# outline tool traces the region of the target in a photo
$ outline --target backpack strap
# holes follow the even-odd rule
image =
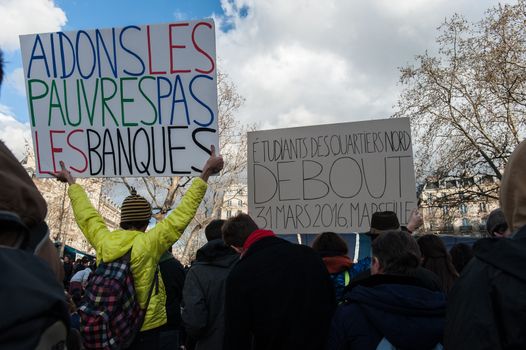
[[[153,280],[149,290],[147,301],[144,309],[144,313],[142,313],[140,323],[141,327],[142,327],[147,311],[150,301],[154,287],[156,287],[156,294],[158,293],[159,289],[159,283],[158,279],[159,269],[159,265],[157,264]],[[131,248],[128,252],[121,257],[121,260],[127,263],[131,263],[131,255],[132,250]],[[130,270],[131,268],[131,264],[130,265]]]
[[[130,263],[131,261],[131,253],[132,249],[131,249],[121,257],[121,260],[127,263]]]

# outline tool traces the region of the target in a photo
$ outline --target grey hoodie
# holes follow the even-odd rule
[[[186,331],[196,342],[195,350],[223,350],[224,324],[225,282],[231,269],[239,259],[238,254],[220,239],[207,242],[197,253],[197,259],[188,272],[186,278],[183,290],[182,317]]]

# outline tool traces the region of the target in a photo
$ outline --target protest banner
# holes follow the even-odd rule
[[[342,233],[368,231],[372,214],[377,211],[394,211],[402,224],[407,223],[411,211],[417,205],[410,125],[408,118],[401,118],[272,130],[248,133],[248,203],[249,213],[260,227],[273,230],[277,233],[320,233],[324,231],[332,231]]]
[[[33,141],[35,153],[37,177],[46,177],[60,168],[59,162],[64,160],[75,177],[158,176],[197,175],[210,153],[210,145],[214,145],[218,151],[218,120],[215,39],[215,27],[212,19],[194,21],[101,29],[26,35],[20,36],[20,40]]]

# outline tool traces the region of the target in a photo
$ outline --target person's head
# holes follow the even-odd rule
[[[447,292],[450,290],[458,276],[458,273],[452,263],[451,257],[447,251],[446,247],[442,240],[439,236],[432,234],[428,234],[421,237],[417,240],[422,256],[422,266],[427,269],[435,273],[439,278],[441,282],[443,290]]]
[[[372,244],[372,250],[373,260],[371,270],[371,274],[407,274],[414,270],[419,266],[420,260],[420,252],[417,244],[414,238],[404,231],[388,231],[380,235]]]
[[[337,234],[333,232],[324,232],[316,237],[312,244],[312,248],[322,256],[336,256],[347,255],[348,251],[347,243]]]
[[[45,260],[55,273],[59,280],[63,280],[63,267],[58,252],[49,237],[49,230],[45,222],[47,211],[47,203],[27,172],[18,160],[2,141],[0,141],[0,179],[1,186],[0,191],[0,226],[4,229],[0,230],[0,245],[8,246],[29,251]]]
[[[370,234],[376,235],[390,231],[400,231],[401,229],[397,214],[391,211],[384,211],[382,212],[377,212],[373,213],[371,220],[370,227]]]
[[[81,264],[86,267],[89,267],[90,263],[90,259],[86,257],[83,257],[81,260]]]
[[[452,264],[453,264],[457,272],[460,274],[464,268],[469,262],[473,256],[473,251],[472,247],[467,244],[463,243],[458,243],[453,246],[450,250],[450,255],[452,260]]]
[[[64,255],[63,259],[64,263],[68,263],[70,262],[70,258],[69,255]]]
[[[242,248],[246,240],[250,234],[259,229],[257,225],[254,221],[248,214],[241,213],[233,217],[232,217],[225,222],[222,227],[222,233],[224,242],[238,251]]]
[[[490,213],[486,221],[486,227],[488,234],[492,237],[496,237],[500,238],[505,237],[509,237],[511,234],[502,209],[498,208]]]
[[[126,197],[123,202],[121,208],[121,212],[120,227],[125,230],[146,231],[147,228],[152,215],[152,209],[150,203],[143,197],[137,194],[136,190],[132,188],[130,196]]]
[[[221,219],[217,219],[212,221],[206,226],[205,231],[205,235],[207,239],[207,241],[209,241],[217,239],[222,239],[222,230],[221,232],[222,227],[225,222],[226,221]]]
[[[516,148],[510,157],[507,164],[502,178],[500,190],[500,207],[501,207],[509,227],[511,233],[513,234],[526,225],[526,181],[523,180],[526,178],[526,141],[522,141]]]

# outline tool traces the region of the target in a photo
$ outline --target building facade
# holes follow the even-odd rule
[[[431,177],[427,179],[419,197],[421,212],[424,219],[424,226],[423,231],[427,233],[454,234],[459,235],[482,236],[486,235],[486,219],[491,211],[499,207],[498,196],[499,183],[495,178],[488,176],[483,177],[449,178],[438,180]]]
[[[223,194],[223,204],[221,208],[219,217],[224,220],[226,220],[240,213],[248,213],[248,199],[247,188],[246,184],[241,183],[230,186]]]

